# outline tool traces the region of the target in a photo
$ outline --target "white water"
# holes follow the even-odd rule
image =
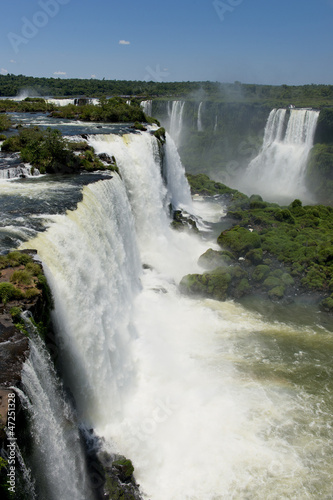
[[[40,173],[38,169],[34,168],[32,174],[32,166],[28,164],[27,164],[23,166],[22,165],[3,168],[0,169],[0,180],[5,180],[24,177],[38,176]]]
[[[180,146],[181,140],[182,131],[183,123],[183,114],[185,103],[185,101],[172,101],[172,105],[168,100],[168,114],[170,122],[169,123],[169,133],[178,148],[179,144]]]
[[[165,157],[166,165],[166,181],[168,190],[170,193],[171,203],[175,209],[184,208],[188,211],[193,213],[191,193],[190,188],[185,176],[185,170],[181,162],[175,143],[169,134],[166,133]]]
[[[274,110],[270,114],[266,125],[263,146],[258,156],[252,160],[240,182],[239,188],[250,194],[260,194],[266,199],[273,201],[291,201],[296,197],[306,201],[309,197],[305,184],[305,174],[308,156],[312,147],[319,111],[302,109],[298,110],[291,110],[286,130],[285,125],[286,109]]]
[[[142,101],[141,103],[141,107],[142,107],[145,114],[149,116],[152,116],[152,100],[148,100],[146,101]]]
[[[69,104],[74,104],[77,98],[61,98],[57,99],[55,98],[47,98],[46,101],[48,103],[56,105],[54,106],[58,106],[62,107],[65,106]],[[96,105],[99,103],[99,99],[97,98],[89,98],[89,103],[92,104]]]
[[[22,385],[23,389],[20,393],[22,404],[27,407],[31,418],[32,433],[34,444],[32,463],[32,469],[37,480],[39,497],[51,500],[67,499],[76,500],[89,500],[93,498],[92,494],[87,483],[87,472],[85,468],[84,454],[81,446],[77,428],[74,422],[72,412],[65,400],[48,352],[38,334],[32,334],[29,341],[30,345],[30,352],[28,360],[24,363],[22,373]],[[31,329],[35,328],[30,323]]]
[[[207,246],[190,234],[171,231],[165,209],[168,192],[163,184],[156,141],[149,133],[120,136],[89,137],[89,141],[96,149],[116,156],[123,182],[117,177],[85,187],[83,200],[75,211],[59,217],[56,223],[30,243],[42,257],[55,299],[55,314],[65,377],[77,402],[81,419],[93,427],[98,435],[104,437],[106,449],[125,454],[134,461],[137,479],[149,499],[160,500],[299,499],[314,498],[311,481],[323,482],[322,492],[329,492],[330,467],[327,462],[331,440],[323,430],[321,401],[312,398],[286,379],[276,351],[270,360],[256,337],[302,337],[290,326],[266,322],[258,315],[230,302],[222,303],[210,300],[193,300],[180,295],[176,284],[185,273],[198,271],[197,259]],[[251,373],[252,366],[261,370],[270,363],[277,367],[263,380]],[[322,454],[314,473],[313,469],[317,449]],[[153,267],[141,271],[140,261]],[[299,364],[301,350],[295,346]],[[251,366],[250,356],[257,360]],[[308,338],[317,336],[309,331]]]
[[[197,129],[200,133],[201,132],[203,131],[202,118],[202,102],[200,102],[198,109],[197,125]]]
[[[63,98],[57,99],[53,98],[49,98],[45,100],[47,101],[47,103],[53,104],[56,106],[62,107],[67,105],[70,104],[74,104],[74,98]]]

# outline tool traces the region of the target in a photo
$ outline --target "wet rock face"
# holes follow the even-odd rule
[[[11,315],[6,307],[0,307],[0,368],[0,386],[5,387],[16,385],[20,382],[22,366],[29,354],[29,345],[28,338],[14,326],[13,320]]]

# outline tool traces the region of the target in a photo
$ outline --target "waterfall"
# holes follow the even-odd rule
[[[286,114],[286,109],[274,109],[270,112],[265,129],[264,136],[263,145],[263,149],[267,149],[274,141],[281,141],[282,137]]]
[[[161,500],[254,498],[276,498],[311,498],[313,494],[329,498],[332,438],[330,431],[331,407],[321,401],[330,394],[326,384],[320,394],[305,387],[309,380],[297,385],[296,376],[302,380],[302,367],[309,378],[309,351],[313,345],[315,363],[322,363],[317,373],[330,369],[329,358],[319,358],[319,336],[326,350],[332,334],[280,323],[268,321],[231,301],[224,302],[188,298],[181,295],[177,285],[184,274],[199,271],[198,258],[210,245],[195,235],[171,230],[167,209],[170,197],[185,205],[188,191],[164,184],[157,140],[148,131],[121,136],[111,135],[89,136],[88,142],[96,151],[114,155],[121,174],[84,187],[82,200],[76,210],[55,217],[48,229],[23,246],[38,249],[55,301],[54,321],[58,339],[60,369],[75,400],[80,421],[94,429],[107,451],[121,453],[133,460],[136,477],[147,499]],[[166,165],[182,183],[183,172],[172,145],[166,151]],[[77,498],[60,492],[58,499]],[[58,458],[57,443],[54,451],[51,455]],[[64,455],[63,462],[71,459]]]
[[[305,186],[305,174],[308,155],[312,147],[319,111],[304,109],[292,109],[286,127],[286,109],[273,109],[269,115],[265,129],[263,145],[259,155],[251,161],[240,183],[240,188],[250,194],[256,193],[273,201],[292,201],[295,197],[307,200],[308,196]]]
[[[218,126],[218,117],[216,114],[215,118],[214,131],[214,133],[216,133]]]
[[[152,100],[141,101],[141,107],[142,107],[145,114],[149,116],[152,116]]]
[[[59,221],[46,232],[41,234],[32,242],[46,266],[46,272],[54,294],[56,315],[54,319],[63,350],[61,357],[61,367],[66,381],[75,397],[78,410],[90,427],[94,422],[96,414],[107,421],[110,414],[116,414],[121,408],[121,386],[124,390],[131,385],[132,369],[130,361],[130,339],[135,333],[131,324],[131,305],[134,296],[139,290],[140,263],[136,241],[134,223],[125,191],[122,183],[116,174],[114,179],[102,181],[86,186],[83,191],[83,200],[78,206],[77,210],[65,216],[60,216]]]
[[[59,107],[65,106],[70,104],[74,104],[75,99],[73,98],[63,98],[57,99],[53,98],[50,98],[46,99],[46,102],[50,104],[54,104],[56,106],[61,106]]]
[[[0,179],[7,180],[7,179],[22,178],[41,175],[38,169],[37,168],[33,168],[33,170],[31,165],[27,164],[26,165],[20,164],[20,165],[1,168],[0,169]]]
[[[191,213],[192,210],[192,201],[190,188],[185,176],[185,170],[181,163],[180,157],[177,150],[175,143],[168,133],[166,135],[166,143],[165,147],[166,153],[166,176],[167,188],[170,193],[170,201],[175,209],[184,208]]]
[[[201,132],[203,131],[202,118],[202,102],[200,102],[198,109],[197,125],[197,129],[200,133]]]
[[[185,101],[172,101],[172,106],[168,101],[168,115],[170,120],[169,127],[169,133],[178,148],[179,144],[180,146],[183,121],[183,113],[184,109]]]
[[[87,481],[87,472],[85,468],[84,456],[78,432],[71,409],[66,401],[55,371],[49,354],[43,342],[35,332],[35,328],[29,320],[24,320],[30,323],[29,327],[30,333],[30,352],[28,360],[24,363],[22,373],[22,383],[23,391],[18,390],[23,406],[27,408],[31,418],[32,434],[34,441],[34,446],[31,466],[37,488],[38,498],[44,498],[50,500],[68,499],[79,500],[91,500],[93,496]],[[35,497],[32,490],[32,497]]]

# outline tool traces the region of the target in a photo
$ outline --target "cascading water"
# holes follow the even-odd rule
[[[157,140],[147,132],[122,136],[90,136],[88,141],[97,151],[115,155],[122,179],[117,176],[85,187],[82,200],[75,211],[58,217],[47,231],[25,245],[37,249],[42,258],[55,301],[55,317],[64,377],[77,403],[79,418],[103,438],[106,450],[124,454],[133,460],[137,479],[146,495],[153,500],[206,500],[240,498],[277,500],[281,498],[330,498],[332,473],[331,458],[331,360],[333,349],[331,334],[324,329],[303,328],[276,322],[271,323],[233,303],[187,298],[180,295],[176,284],[185,273],[198,272],[197,258],[208,247],[197,236],[170,230],[166,205],[171,195],[163,182]],[[173,193],[179,204],[188,203],[180,194]],[[317,381],[327,372],[327,381],[322,388]],[[140,260],[147,266],[141,270]],[[311,355],[315,361],[309,366]]]
[[[152,116],[152,100],[141,101],[141,107],[142,107],[145,114],[149,116]]]
[[[305,200],[309,197],[305,186],[305,174],[308,155],[312,147],[319,111],[303,109],[291,110],[287,126],[285,125],[286,109],[274,109],[270,114],[266,125],[263,146],[258,156],[251,161],[243,177],[239,182],[239,188],[250,194],[257,193],[269,200],[276,201],[291,201],[296,197]]]
[[[202,106],[203,102],[200,102],[198,109],[197,125],[197,129],[200,133],[201,132],[203,131],[202,118]]]
[[[22,373],[22,383],[23,391],[18,391],[23,405],[27,408],[30,415],[34,444],[33,455],[31,459],[31,466],[36,485],[37,498],[31,491],[31,498],[54,500],[64,499],[79,500],[90,500],[94,498],[87,481],[84,454],[82,449],[78,432],[71,409],[66,401],[52,363],[50,356],[30,319],[26,317],[26,322],[30,331],[30,350],[29,359],[24,363]]]
[[[172,104],[168,103],[169,128],[169,133],[178,148],[179,144],[180,146],[183,123],[183,114],[185,103],[185,101],[172,101]]]
[[[73,98],[63,98],[57,99],[53,98],[50,98],[46,99],[47,103],[52,104],[54,104],[55,106],[59,106],[61,107],[66,106],[70,104],[74,104],[75,99]]]
[[[23,178],[32,176],[36,176],[40,175],[40,174],[39,170],[34,168],[34,169],[29,165],[23,165],[1,168],[1,163],[0,166],[0,179],[4,180],[5,179]]]
[[[285,131],[284,127],[285,125],[286,109],[273,109],[269,115],[265,129],[263,144],[263,149],[267,149],[273,142],[282,140],[282,136]]]
[[[77,210],[64,216],[45,233],[40,234],[33,242],[46,265],[46,272],[54,294],[56,310],[55,322],[63,350],[61,357],[61,367],[66,381],[75,397],[77,406],[86,423],[90,426],[94,424],[96,415],[107,422],[110,414],[117,414],[121,409],[122,393],[132,386],[133,367],[131,365],[131,338],[135,333],[131,323],[131,309],[134,295],[139,289],[140,263],[137,248],[134,225],[127,198],[121,182],[117,175],[115,179],[102,181],[85,187],[83,200],[78,206]]]
[[[174,209],[185,208],[189,213],[193,212],[190,188],[185,176],[185,170],[182,165],[175,143],[169,134],[166,132],[166,143],[165,147],[166,163],[166,184],[170,194],[170,200]]]

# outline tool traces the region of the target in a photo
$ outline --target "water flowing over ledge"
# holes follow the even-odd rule
[[[170,198],[186,206],[188,190],[178,193],[163,182],[161,159],[156,139],[147,133],[130,135],[89,137],[88,141],[97,151],[115,155],[122,179],[117,176],[85,187],[82,200],[75,211],[59,216],[49,229],[25,245],[37,248],[54,295],[55,305],[54,320],[58,334],[62,374],[75,399],[79,418],[102,438],[106,451],[123,453],[133,460],[138,480],[147,497],[156,500],[206,500],[250,497],[254,499],[303,498],[329,495],[331,468],[330,399],[319,386],[307,386],[312,378],[312,358],[320,359],[320,369],[330,370],[329,332],[269,321],[231,302],[221,303],[211,300],[193,300],[180,295],[177,285],[182,275],[198,270],[197,259],[208,246],[196,236],[171,230],[168,209]]]
[[[307,199],[309,194],[305,186],[305,174],[308,156],[312,147],[319,111],[303,109],[296,110],[292,109],[286,124],[286,109],[273,109],[269,115],[265,130],[263,145],[259,155],[251,161],[240,182],[242,188],[248,193],[257,193],[272,201],[279,201],[279,197],[287,199],[291,201],[296,198]]]

